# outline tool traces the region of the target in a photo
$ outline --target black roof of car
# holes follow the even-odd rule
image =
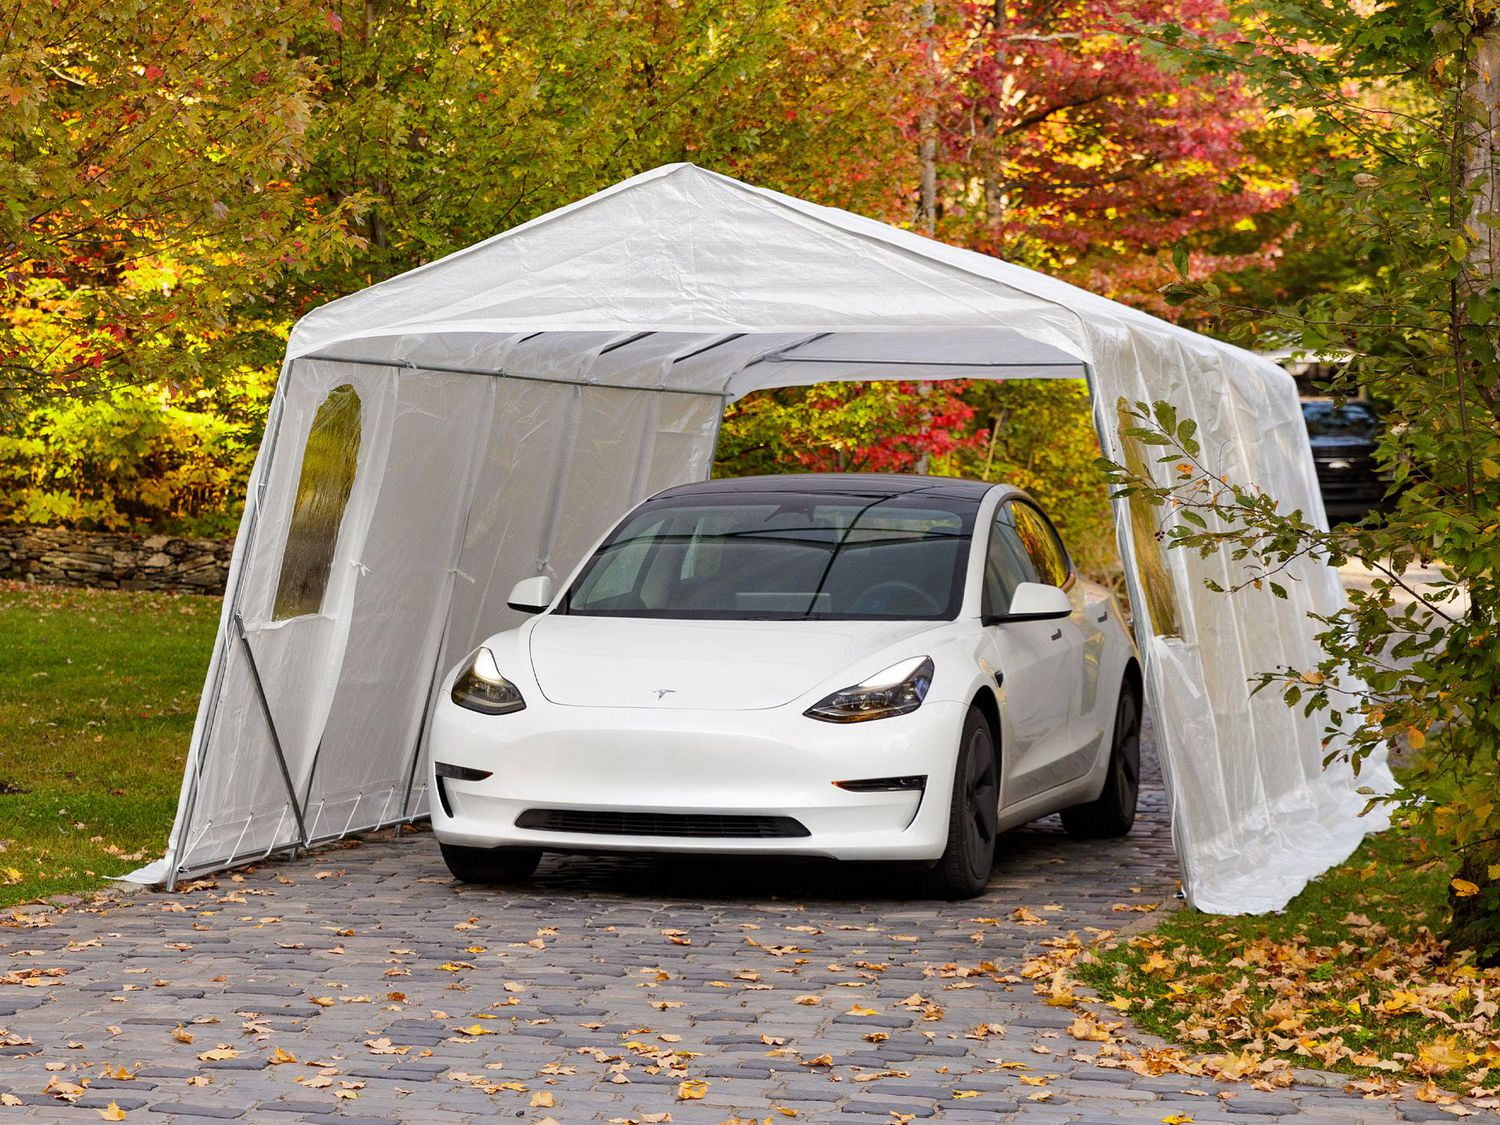
[[[788,492],[867,497],[919,493],[950,498],[978,501],[996,485],[964,479],[891,474],[839,473],[807,473],[753,476],[718,479],[679,485],[664,490],[652,498],[746,493]]]

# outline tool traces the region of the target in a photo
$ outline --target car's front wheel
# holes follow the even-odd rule
[[[440,843],[442,857],[451,874],[460,882],[490,885],[508,885],[524,882],[535,872],[542,854],[540,850],[514,847],[478,848]]]
[[[999,776],[993,736],[988,721],[980,711],[971,708],[962,730],[950,810],[947,843],[943,855],[925,875],[924,888],[930,896],[951,901],[972,898],[981,893],[987,885],[993,863],[998,827]]]
[[[1120,837],[1128,834],[1133,826],[1138,802],[1140,766],[1140,708],[1133,690],[1127,685],[1122,690],[1117,707],[1113,739],[1104,787],[1099,797],[1094,801],[1062,810],[1060,815],[1065,831],[1076,839],[1091,839]]]

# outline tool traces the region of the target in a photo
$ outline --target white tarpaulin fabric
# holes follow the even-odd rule
[[[1166,400],[1197,421],[1206,462],[1322,519],[1310,452],[1291,378],[1269,362],[1031,271],[685,165],[669,165],[317,310],[296,324],[252,485],[167,858],[141,877],[178,877],[421,815],[427,806],[422,760],[427,710],[437,678],[487,634],[519,621],[503,600],[513,582],[539,572],[563,578],[615,518],[656,489],[707,475],[724,404],[753,390],[831,379],[1089,377],[1105,453],[1125,458],[1117,402]],[[1320,725],[1247,688],[1252,673],[1314,658],[1309,613],[1335,611],[1344,597],[1335,573],[1313,565],[1294,570],[1285,601],[1251,588],[1231,596],[1206,592],[1202,579],[1233,580],[1225,560],[1157,550],[1152,535],[1132,537],[1129,508],[1117,503],[1120,537],[1173,811],[1173,830],[1191,902],[1205,910],[1233,913],[1277,909],[1311,877],[1349,854],[1371,826],[1347,769],[1321,769]],[[330,562],[308,605],[285,609],[301,551]],[[319,439],[334,394],[357,402],[357,444]],[[319,546],[317,512],[335,512]],[[1163,576],[1154,595],[1141,584],[1150,569]],[[339,476],[337,449],[354,459]],[[1383,763],[1361,780],[1380,785]]]

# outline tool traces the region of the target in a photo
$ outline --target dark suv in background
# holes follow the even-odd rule
[[[1336,401],[1324,398],[1302,400],[1301,405],[1310,440],[1321,493],[1330,523],[1358,521],[1371,511],[1385,509],[1388,481],[1378,472],[1374,455],[1381,428],[1380,416],[1371,403],[1361,400]]]

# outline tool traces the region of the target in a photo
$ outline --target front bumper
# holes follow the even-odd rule
[[[543,701],[509,715],[485,716],[460,708],[444,698],[435,709],[430,744],[432,761],[491,773],[479,782],[433,777],[432,826],[442,842],[476,847],[523,846],[556,850],[675,852],[813,856],[852,860],[934,860],[944,852],[957,746],[966,708],[956,703],[930,702],[908,715],[847,725],[814,721],[791,709],[723,712],[664,709],[559,707]],[[610,813],[791,817],[806,829],[806,835],[769,838],[624,834],[520,828],[515,822],[530,809]],[[839,788],[834,782],[925,774],[923,790],[857,792]]]

